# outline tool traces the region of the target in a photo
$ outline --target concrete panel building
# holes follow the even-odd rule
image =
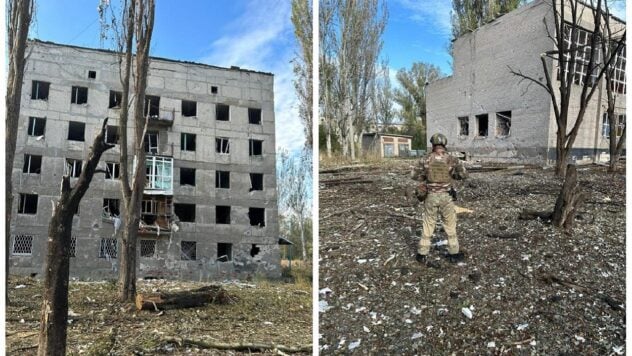
[[[365,133],[362,137],[362,149],[365,153],[372,154],[382,157],[408,157],[411,150],[413,136],[385,133],[373,133]]]
[[[147,182],[142,205],[142,221],[139,227],[138,276],[198,280],[247,277],[257,274],[272,277],[280,276],[279,236],[275,163],[275,133],[273,75],[234,67],[228,68],[157,58],[151,58],[145,110],[149,123],[145,144]],[[91,144],[105,117],[109,117],[106,140],[117,145],[104,154],[99,167],[108,173],[96,175],[74,218],[71,254],[71,276],[82,278],[116,278],[121,232],[115,229],[120,217],[120,202],[118,126],[121,101],[118,56],[113,52],[30,40],[27,51],[30,55],[25,72],[15,163],[13,168],[14,200],[11,224],[11,273],[28,274],[41,272],[47,247],[47,229],[53,202],[58,199],[61,175],[78,176]],[[133,141],[133,120],[129,120],[128,137]]]
[[[552,162],[556,157],[556,121],[550,97],[544,89],[512,74],[510,68],[537,79],[544,80],[544,74],[539,54],[555,50],[553,42],[547,36],[547,28],[554,29],[554,18],[550,1],[536,0],[500,17],[470,33],[465,34],[453,42],[453,75],[431,83],[427,87],[427,117],[428,137],[437,132],[445,134],[449,142],[450,150],[464,152],[470,159],[485,161],[513,161],[543,164]],[[587,110],[570,157],[578,163],[608,159],[609,129],[605,114],[607,102],[605,80],[601,80]],[[619,136],[625,120],[625,52],[616,59],[616,80],[615,89],[617,107],[615,112]],[[575,84],[568,122],[574,124],[579,102],[580,86]],[[586,9],[581,27],[591,29],[591,11]],[[585,44],[588,32],[580,31],[578,40]],[[552,78],[557,78],[557,65],[550,65]],[[586,80],[586,74],[580,72],[576,74],[577,82]],[[625,26],[624,22],[613,18],[616,26]]]

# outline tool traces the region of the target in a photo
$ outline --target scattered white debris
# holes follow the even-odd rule
[[[370,329],[368,327],[364,326],[363,325],[363,330],[368,333],[370,333]]]
[[[471,310],[469,308],[465,307],[461,309],[462,313],[469,319],[472,319],[473,315]]]
[[[355,311],[356,313],[361,312],[366,310],[366,307],[359,307],[361,308],[356,308]]]
[[[411,338],[413,340],[420,338],[424,336],[421,332],[416,332],[418,333],[414,333]]]
[[[82,315],[81,314],[76,313],[70,309],[68,311],[68,316],[74,317]]]
[[[392,260],[397,256],[394,254],[392,255],[385,261],[383,265],[385,266]]]
[[[377,317],[377,313],[375,312],[370,312],[369,314],[371,318],[375,320]]]
[[[363,264],[367,262],[367,260],[365,259],[359,259],[356,261],[360,264]]]
[[[429,333],[433,328],[435,326],[431,325],[428,325],[426,328],[426,329]]]
[[[410,324],[412,324],[413,321],[410,319],[405,319],[405,323]]]
[[[495,315],[500,314],[500,311],[498,310],[494,310],[492,313],[492,315]]]
[[[584,337],[577,335],[574,336],[577,341],[582,342],[582,343],[586,341]]]
[[[319,294],[326,295],[328,295],[334,292],[329,288],[328,287],[321,289],[319,292]]]
[[[420,315],[422,311],[418,309],[415,307],[414,306],[411,310],[411,314],[412,313],[415,315]]]
[[[432,244],[434,246],[442,246],[447,245],[448,241],[446,240],[441,240],[437,242]]]
[[[495,348],[496,346],[495,342],[493,341],[489,342],[487,344],[488,349],[489,348]]]
[[[359,340],[350,343],[348,347],[348,348],[350,351],[353,350],[359,346],[360,346],[361,342],[361,339],[357,339]]]
[[[24,319],[20,319],[19,323],[20,322],[21,323],[25,323],[25,320]]]
[[[21,284],[19,285],[18,285],[14,288],[17,289],[26,288],[26,285]]]
[[[319,303],[319,312],[323,313],[324,312],[329,311],[327,310],[334,308],[330,306],[329,306],[326,300],[320,300]]]
[[[624,346],[613,346],[613,352],[618,355],[623,355],[624,353]]]
[[[523,323],[525,324],[520,324],[517,326],[517,330],[520,331],[521,331],[527,328],[529,324],[527,323]]]
[[[262,324],[267,325],[273,325],[273,323],[268,321],[266,321]]]
[[[536,346],[537,344],[536,340],[532,340],[530,343],[531,346]]]

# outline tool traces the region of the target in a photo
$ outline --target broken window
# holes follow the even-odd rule
[[[119,127],[117,126],[112,126],[108,125],[106,128],[105,139],[106,143],[113,144],[118,144],[119,142]]]
[[[185,204],[181,203],[179,204],[174,204],[174,212],[177,216],[181,222],[195,222],[196,208],[196,204]]]
[[[157,154],[158,152],[158,141],[159,133],[156,131],[148,131],[145,136],[144,143],[145,151],[146,153]]]
[[[466,117],[460,117],[458,118],[460,130],[459,131],[459,135],[462,136],[469,136],[469,117],[465,116]]]
[[[83,104],[87,103],[88,97],[88,88],[84,87],[74,86],[72,87],[71,96],[71,103],[76,104]]]
[[[32,88],[31,99],[36,100],[48,100],[50,83],[41,81],[32,81]]]
[[[249,155],[252,156],[261,156],[262,154],[262,149],[263,141],[261,140],[250,139],[249,142]]]
[[[111,179],[109,180],[119,179],[120,173],[120,165],[119,163],[111,162],[106,162],[106,168],[105,179]]]
[[[29,118],[28,135],[31,136],[43,136],[45,132],[46,118],[30,117]]]
[[[180,168],[180,185],[188,185],[195,186],[196,184],[195,179],[196,181],[196,176],[195,174],[196,170],[192,168]]]
[[[195,151],[196,149],[196,136],[195,134],[185,133],[181,133],[181,150],[186,151]]]
[[[40,174],[41,172],[41,168],[42,156],[38,155],[25,154],[24,157],[23,173],[31,173]]]
[[[157,118],[159,115],[159,108],[160,98],[161,97],[157,96],[146,95],[145,100],[144,112],[144,116],[148,116],[152,118]]]
[[[232,244],[230,243],[218,243],[217,248],[217,260],[223,262],[232,261]]]
[[[216,188],[222,188],[229,189],[230,187],[230,172],[228,171],[216,171]]]
[[[607,138],[609,138],[610,132],[610,124],[608,118],[608,113],[606,112],[603,113],[602,122],[602,129],[601,134],[602,132],[602,137]]]
[[[110,90],[109,103],[108,109],[109,108],[119,108],[121,107],[122,97],[122,92]]]
[[[99,258],[107,258],[105,259],[113,258],[117,258],[117,239],[109,238],[102,238],[101,240],[100,247]]]
[[[486,114],[482,114],[480,115],[476,115],[477,125],[477,136],[481,137],[485,137],[488,136],[488,115]]]
[[[500,112],[496,113],[496,136],[500,137],[504,136],[508,136],[510,134],[511,120],[511,111]]]
[[[193,261],[197,259],[196,252],[196,242],[194,241],[181,241],[180,245],[181,247],[181,260],[188,260]]]
[[[265,209],[263,208],[254,208],[250,207],[248,215],[250,220],[250,224],[251,226],[255,226],[264,227],[265,225]]]
[[[248,108],[248,113],[249,123],[251,124],[255,124],[260,125],[261,123],[261,112],[262,112],[260,108]]]
[[[154,224],[157,218],[157,202],[154,200],[143,200],[141,206],[141,218],[143,222],[149,225]]]
[[[625,45],[621,48],[620,52],[616,53],[613,61],[610,68],[613,70],[612,75],[611,89],[616,93],[625,94],[626,92],[626,75],[625,71],[626,65],[626,47]],[[613,43],[612,48],[617,48]]]
[[[156,244],[156,240],[145,239],[141,239],[140,242],[140,256],[143,257],[150,258],[155,257]]]
[[[80,176],[82,169],[82,160],[70,159],[67,158],[66,161],[65,171],[65,175],[67,175],[71,177],[72,178],[77,178]]]
[[[250,191],[262,191],[263,189],[263,174],[259,173],[250,173],[250,178],[251,186]]]
[[[217,139],[216,137],[216,152],[222,154],[229,154],[230,152],[230,148],[229,139],[227,138],[218,137]]]
[[[145,189],[166,190],[172,190],[172,186],[173,158],[168,157],[149,156],[146,160],[146,184]]]
[[[91,79],[96,79],[96,71],[90,70],[88,72],[88,78]]]
[[[231,207],[229,206],[216,206],[216,224],[230,224],[231,222],[230,214],[231,212]]]
[[[594,62],[596,65],[592,73],[588,73],[588,65],[591,58],[591,50],[592,34],[582,28],[566,23],[564,26],[564,57],[563,70],[568,76],[573,70],[573,83],[582,85],[589,76],[589,85],[593,86],[598,76],[600,59],[601,51],[596,50],[594,54]],[[571,47],[576,45],[575,56],[575,60],[571,64],[571,58],[572,54]],[[560,71],[558,66],[558,81],[560,78]]]
[[[106,198],[104,199],[103,200],[103,207],[104,215],[109,217],[112,216],[120,216],[120,209],[119,211],[120,204],[120,200],[118,199],[114,199]]]
[[[617,137],[621,137],[623,133],[623,131],[625,127],[625,123],[626,115],[624,114],[619,114],[618,116],[617,114],[618,122],[617,120],[616,135]]]
[[[252,246],[250,252],[251,257],[254,257],[259,254],[260,250],[260,249],[256,244],[252,244]]]
[[[32,253],[33,239],[33,235],[15,235],[13,239],[13,243],[12,252],[13,255],[31,255]]]
[[[76,252],[77,238],[75,237],[71,237],[71,241],[69,251],[69,257],[76,257]]]
[[[211,86],[211,93],[213,94],[217,94],[218,92],[218,87],[216,86]]]
[[[70,121],[69,123],[68,136],[68,140],[77,141],[81,141],[81,142],[85,141],[85,123],[80,122]]]
[[[216,120],[221,121],[229,121],[229,106],[224,104],[217,104],[216,107]]]
[[[182,100],[182,115],[185,117],[192,117],[197,115],[197,103],[194,101]]]
[[[28,214],[32,215],[37,214],[38,196],[37,194],[26,194],[20,193],[19,197],[20,197],[18,208],[18,214]]]

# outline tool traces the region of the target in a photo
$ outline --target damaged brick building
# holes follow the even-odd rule
[[[556,135],[557,129],[553,105],[547,92],[535,84],[524,81],[510,72],[510,68],[536,79],[545,80],[540,55],[556,48],[547,34],[546,22],[549,29],[554,29],[554,15],[549,1],[536,0],[500,17],[481,27],[456,39],[453,43],[453,75],[436,81],[427,85],[427,117],[428,137],[437,132],[441,132],[447,136],[451,150],[465,153],[469,159],[485,161],[508,161],[541,164],[552,163],[556,157]],[[602,79],[587,109],[570,157],[576,164],[608,160],[609,126],[606,114],[607,99],[605,79]],[[616,99],[615,120],[617,135],[621,135],[625,119],[625,97],[626,89],[625,66],[625,48],[623,53],[615,59],[614,92]],[[580,83],[592,76],[585,72],[586,54],[578,56],[580,70],[575,75],[575,82],[569,110],[569,122],[572,126],[579,108]],[[588,31],[581,29],[577,38],[578,46],[585,48],[589,37]],[[591,29],[592,13],[588,8],[584,13],[581,26],[587,29]],[[550,75],[555,80],[558,67],[549,61]],[[615,32],[626,24],[622,21],[613,17]]]
[[[280,276],[279,237],[275,166],[275,136],[273,74],[235,68],[226,68],[152,57],[150,64],[145,111],[149,124],[145,139],[146,163],[146,184],[142,205],[137,262],[139,277],[175,278],[197,280],[243,277],[256,274],[272,277]],[[115,52],[36,41],[29,41],[15,163],[13,168],[14,200],[11,228],[11,272],[19,274],[41,273],[46,252],[47,230],[53,200],[57,200],[62,174],[78,178],[92,141],[105,117],[109,118],[106,141],[117,145],[104,154],[99,165],[107,173],[96,175],[74,218],[71,252],[71,276],[81,278],[116,278],[121,233],[119,228],[121,205],[118,124],[121,102],[118,56]],[[128,127],[128,137],[132,140],[134,127]]]

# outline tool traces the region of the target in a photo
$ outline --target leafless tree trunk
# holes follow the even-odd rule
[[[552,221],[553,225],[560,228],[563,228],[568,231],[572,229],[576,213],[586,197],[580,189],[579,183],[577,179],[577,173],[576,166],[569,164],[566,170],[566,175],[562,189],[557,199],[553,214]]]
[[[295,76],[294,83],[295,88],[299,101],[299,115],[303,124],[306,139],[305,146],[313,149],[313,114],[312,110],[313,100],[313,86],[312,75],[313,71],[312,52],[312,10],[311,1],[307,0],[292,0],[292,13],[291,17],[294,28],[295,36],[301,50],[294,60],[294,72]]]
[[[23,79],[26,62],[25,53],[29,29],[34,11],[33,0],[9,0],[7,4],[9,16],[7,27],[9,63],[7,80],[6,107],[6,117],[5,124],[6,138],[5,147],[6,151],[5,172],[6,185],[5,190],[6,218],[5,233],[5,292],[8,288],[10,249],[11,245],[10,230],[11,217],[13,197],[12,174],[17,138],[18,125],[20,112],[21,98]],[[4,293],[7,306],[9,302],[8,293]]]
[[[333,19],[337,0],[321,0],[319,4],[319,24],[320,56],[319,60],[320,80],[320,96],[319,100],[320,104],[320,114],[323,120],[325,126],[326,144],[326,153],[328,158],[332,158],[332,141],[333,119],[333,101],[331,95],[333,83],[333,72],[334,68],[330,61],[333,56],[333,46],[335,39],[333,31]]]
[[[93,177],[97,171],[97,165],[103,153],[114,146],[106,143],[105,138],[106,127],[108,119],[106,118],[99,133],[95,138],[86,162],[75,185],[71,188],[69,175],[63,176],[61,184],[60,200],[54,206],[52,219],[49,224],[43,301],[42,305],[39,332],[38,355],[65,355],[66,347],[66,333],[68,310],[69,254],[71,242],[72,222],[73,216],[81,200],[87,191]]]

